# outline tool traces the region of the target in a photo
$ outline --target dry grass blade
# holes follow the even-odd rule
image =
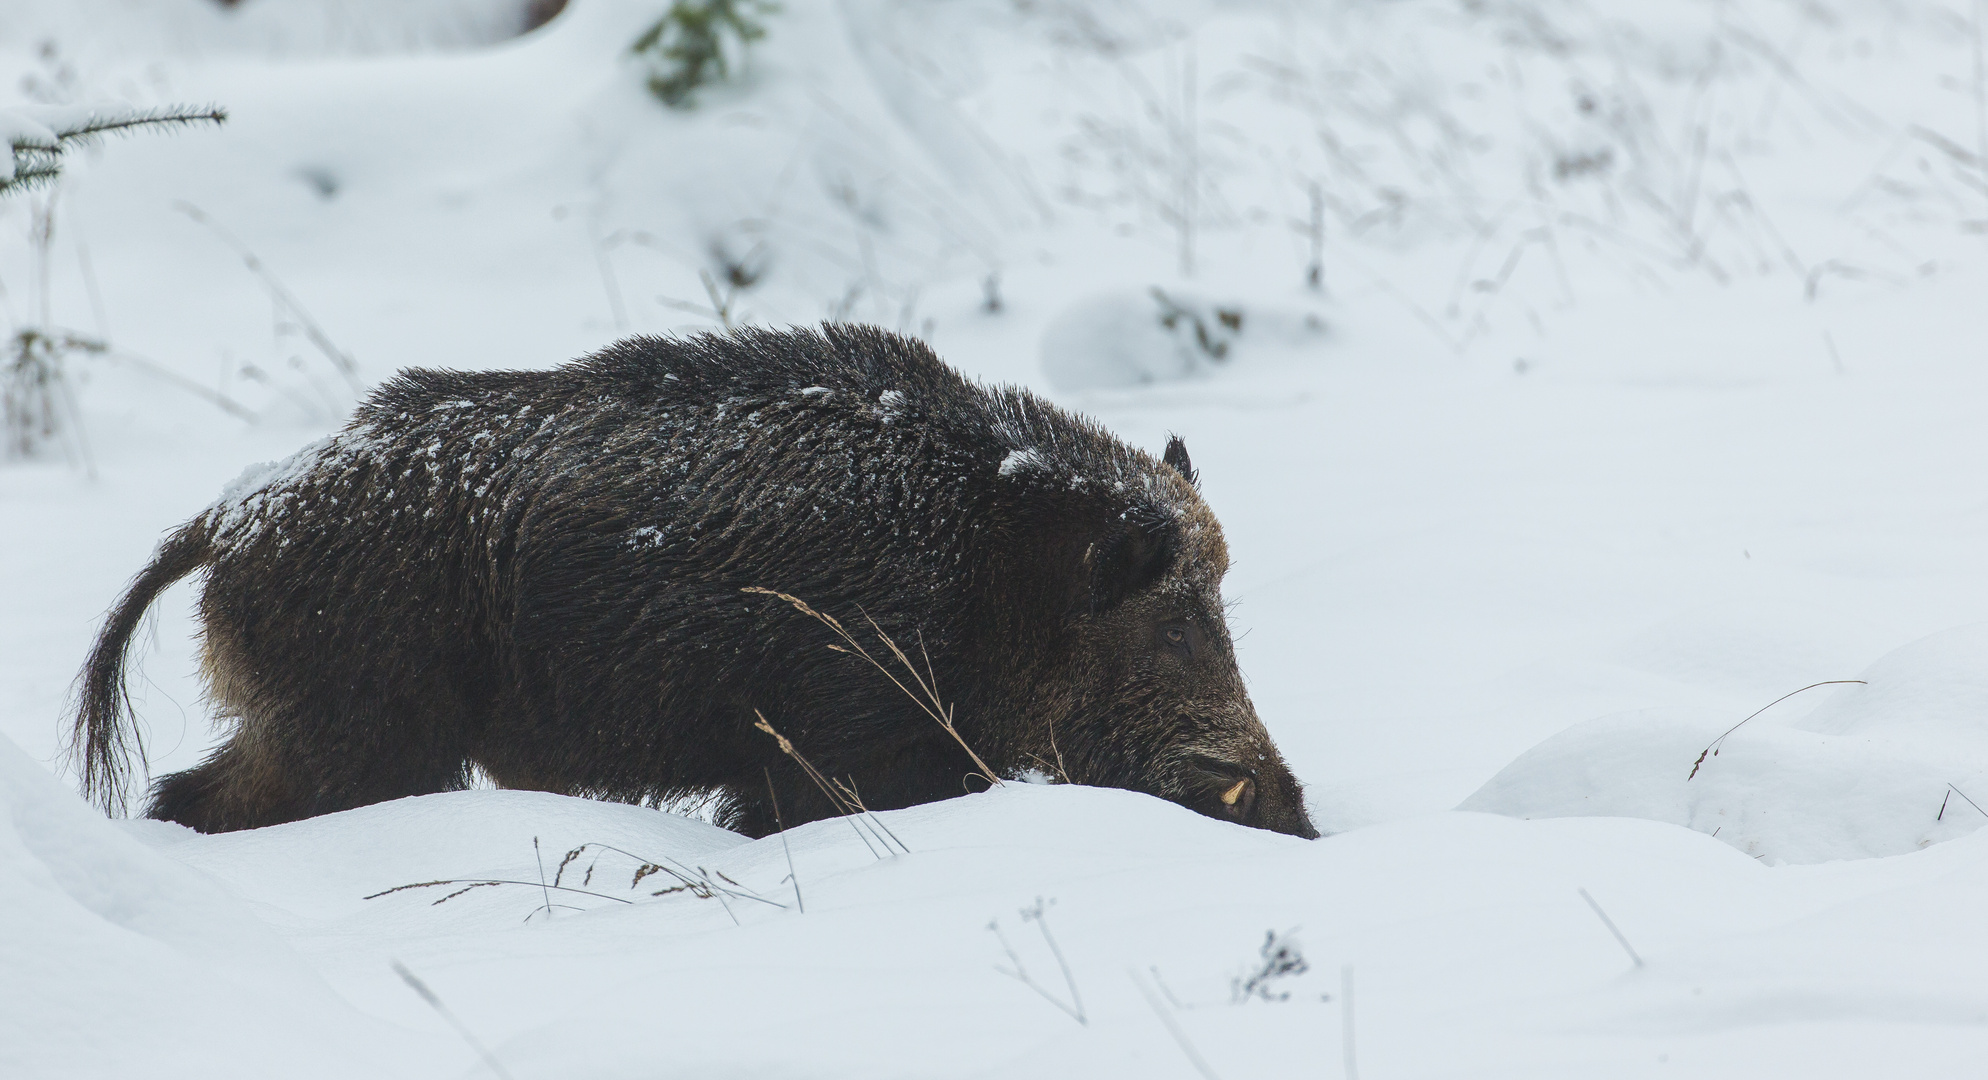
[[[709,872],[700,867],[692,868],[665,855],[661,863],[609,844],[589,841],[567,852],[559,863],[550,881],[545,880],[542,857],[539,861],[540,877],[538,881],[487,878],[465,879],[440,879],[397,886],[363,897],[370,900],[400,892],[446,886],[457,888],[431,903],[436,906],[476,889],[501,885],[540,889],[544,901],[531,915],[559,908],[583,912],[587,909],[551,901],[551,892],[578,894],[630,905],[636,901],[606,893],[563,885],[563,873],[589,850],[613,852],[639,863],[628,888],[635,889],[645,877],[661,872],[680,884],[651,894],[657,896],[688,890],[701,899],[716,899],[736,925],[738,921],[726,898],[757,901],[784,910],[785,905],[762,896],[720,872]],[[593,873],[591,866],[586,874],[589,884]],[[535,855],[540,851],[535,837]]]
[[[838,791],[839,783],[832,783],[797,750],[791,740],[773,728],[761,712],[755,710],[756,721],[755,728],[773,736],[782,753],[794,760],[842,817],[850,822],[852,828],[877,859],[885,857],[878,852],[870,837],[856,824],[857,816],[861,816],[876,829],[881,831],[877,838],[888,852],[893,841],[906,854],[910,850],[898,840],[859,802],[852,802],[853,792]]]
[[[625,904],[633,904],[631,900],[589,890],[548,884],[541,882],[506,879],[441,879],[432,881],[400,885],[361,898],[369,900],[404,891],[449,885],[460,885],[472,888],[495,885],[510,885],[581,894]],[[443,898],[438,904],[469,890],[464,889]]]
[[[589,841],[570,852],[561,866],[561,873],[566,864],[590,849],[618,854],[639,863],[629,888],[634,888],[644,878],[656,873],[666,874],[679,882],[679,887],[663,891],[672,892],[688,889],[702,898],[723,900],[727,896],[735,899],[755,901],[784,910],[785,905],[761,895],[719,871],[707,871],[701,867],[691,867],[678,860],[666,855],[660,861],[602,842]],[[714,876],[733,887],[729,888],[713,880]],[[553,887],[558,887],[559,877],[556,873]]]
[[[837,634],[847,647],[829,646],[834,649],[858,656],[867,661],[909,697],[953,738],[969,756],[991,786],[1001,786],[1002,780],[966,742],[954,726],[951,708],[943,703],[936,690],[936,677],[926,654],[927,671],[921,675],[908,656],[865,611],[863,617],[879,640],[905,669],[920,691],[915,692],[874,656],[834,617],[813,608],[798,597],[762,587],[749,586],[741,589],[745,593],[772,596],[788,603],[801,613],[817,620]]]
[[[1746,723],[1783,701],[1811,689],[1829,685],[1856,684],[1867,684],[1865,680],[1853,679],[1849,680],[1830,680],[1814,683],[1783,695],[1754,712],[1712,741],[1701,753],[1693,765],[1687,781],[1693,778],[1709,756],[1718,756],[1720,743]]]
[[[852,779],[849,783],[839,779],[834,780],[835,786],[841,791],[848,802],[857,812],[866,815],[866,820],[875,828],[880,830],[894,843],[907,854],[909,850],[867,806],[861,799],[860,792],[856,789]]]
[[[805,908],[797,875],[791,855],[791,850],[785,835],[784,821],[780,812],[777,797],[770,775],[770,770],[763,769],[769,792],[769,797],[780,834],[783,849],[789,869],[789,881],[793,884],[798,912],[805,915]]]
[[[799,752],[790,739],[775,729],[759,710],[755,709],[756,722],[754,727],[774,738],[781,752],[796,762],[802,770],[840,813],[846,815],[854,810],[814,766]]]

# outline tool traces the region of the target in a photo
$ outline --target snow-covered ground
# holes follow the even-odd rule
[[[130,138],[78,156],[54,198],[52,241],[34,240],[46,194],[0,202],[0,285],[10,332],[50,324],[109,341],[114,353],[70,358],[82,433],[0,467],[0,887],[0,1076],[1338,1076],[1392,1077],[1977,1076],[1988,1050],[1987,927],[1976,913],[1988,879],[1988,364],[1988,84],[1979,4],[1923,2],[848,0],[782,4],[740,78],[676,112],[650,98],[627,52],[662,0],[578,0],[542,31],[507,39],[521,3],[287,0],[17,0],[0,13],[0,104],[98,98],[225,105],[228,126]],[[715,328],[719,303],[736,322],[871,321],[921,334],[971,375],[1032,385],[1152,450],[1183,434],[1235,555],[1228,590],[1250,692],[1332,836],[1314,843],[1233,828],[1127,792],[1022,785],[884,816],[911,852],[879,859],[845,821],[751,842],[677,815],[531,793],[463,791],[227,837],[99,817],[76,797],[60,757],[64,701],[99,617],[157,540],[242,471],[330,431],[364,386],[404,366],[547,367],[629,333]],[[200,706],[186,585],[159,605],[136,690],[156,774],[191,764],[215,741]],[[1238,1002],[1272,932],[1305,962]],[[440,879],[527,881],[472,889],[381,890]]]

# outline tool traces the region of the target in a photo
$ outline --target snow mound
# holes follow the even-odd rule
[[[1522,818],[1597,816],[1647,818],[1705,832],[1773,865],[1900,855],[1973,832],[1988,822],[1988,801],[1988,624],[1947,631],[1894,650],[1861,675],[1867,685],[1845,685],[1791,726],[1764,714],[1726,737],[1693,771],[1700,754],[1740,718],[1701,710],[1659,710],[1603,717],[1573,727],[1526,752],[1458,807]]]
[[[606,853],[603,875],[645,862],[611,855],[614,848],[648,858],[668,857],[690,866],[748,842],[738,835],[692,819],[640,807],[529,791],[468,791],[413,797],[266,828],[211,836],[155,822],[129,822],[149,845],[208,874],[241,896],[314,917],[368,923],[395,909],[422,909],[452,890],[414,891],[406,904],[368,902],[368,897],[406,885],[442,879],[539,881],[567,871],[570,886]],[[566,852],[590,844],[575,870],[560,866]]]
[[[867,869],[875,858],[865,836],[838,818],[796,826],[786,837],[753,840],[694,819],[637,806],[531,791],[455,791],[401,799],[266,828],[210,836],[158,822],[124,822],[151,848],[202,871],[230,890],[255,902],[351,927],[433,932],[437,918],[429,908],[451,889],[384,891],[437,880],[553,882],[590,891],[556,897],[575,906],[612,911],[616,898],[649,902],[655,889],[681,883],[666,869],[656,881],[630,883],[633,869],[664,864],[695,876],[698,867],[726,874],[740,891],[784,899],[790,854],[816,883],[827,866],[837,874]],[[881,814],[891,834],[925,851],[941,836],[945,845],[1009,846],[1022,834],[1032,843],[1158,855],[1194,839],[1226,851],[1279,850],[1291,839],[1216,822],[1151,797],[1112,789],[1011,784],[989,793]],[[451,903],[447,925],[482,924],[470,911],[493,911],[494,926],[510,926],[542,901],[538,888]],[[692,922],[714,926],[730,924],[720,906],[693,903],[668,905],[679,912],[703,909]]]
[[[1932,754],[1948,753],[1988,761],[1988,622],[1946,631],[1916,641],[1885,655],[1860,676],[1867,684],[1846,686],[1794,725],[1822,735],[1852,736],[1891,744],[1920,746]]]
[[[201,57],[244,55],[303,57],[343,55],[368,56],[462,50],[493,44],[521,35],[552,7],[523,0],[252,0],[228,6],[211,0],[176,0],[143,4],[122,0],[66,0],[62,4],[10,5],[8,21],[0,26],[0,43],[50,41],[82,46],[84,53],[112,52]]]
[[[35,987],[34,994],[11,995],[0,1030],[0,1073],[10,1076],[129,1076],[130,1046],[144,1046],[148,1072],[161,1076],[313,1076],[388,1075],[394,1059],[433,1060],[397,1031],[357,1014],[239,901],[205,876],[138,844],[69,793],[10,741],[0,737],[0,904],[21,931],[0,936],[0,966],[10,987]],[[215,1043],[231,1048],[224,1061],[213,1057]],[[118,1040],[102,1039],[106,1025],[115,1025]]]
[[[1145,292],[1113,292],[1074,304],[1046,326],[1040,346],[1044,369],[1052,384],[1064,390],[1128,387],[1192,379],[1228,365],[1248,318],[1242,305],[1215,302],[1194,295],[1155,287]]]

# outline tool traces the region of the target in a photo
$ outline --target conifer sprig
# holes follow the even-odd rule
[[[59,176],[65,152],[112,134],[129,134],[142,129],[182,127],[198,124],[223,124],[228,118],[227,110],[212,106],[171,106],[145,110],[119,104],[99,105],[44,105],[0,109],[0,137],[6,140],[10,151],[0,162],[0,198],[45,185]]]

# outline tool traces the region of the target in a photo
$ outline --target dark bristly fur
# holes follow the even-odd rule
[[[833,814],[833,806],[752,722],[762,710],[825,775],[850,782],[873,810],[957,796],[972,765],[958,743],[872,665],[832,648],[833,632],[757,586],[796,595],[864,636],[872,621],[930,670],[965,742],[1004,775],[1045,767],[1072,781],[1144,791],[1223,819],[1313,837],[1299,787],[1255,716],[1235,665],[1218,592],[1228,555],[1178,438],[1159,461],[1023,391],[970,384],[918,342],[868,327],[828,326],[818,331],[749,331],[684,340],[636,338],[546,373],[408,371],[378,389],[339,435],[239,480],[220,501],[173,534],[110,616],[84,671],[75,743],[86,788],[109,808],[121,802],[132,720],[122,686],[125,649],[147,605],[170,582],[205,568],[199,611],[207,691],[234,733],[206,762],[157,782],[148,813],[208,832],[253,827],[464,785],[476,765],[502,785],[641,802],[717,790],[725,823],[755,836],[774,830],[773,796],[795,823]]]

